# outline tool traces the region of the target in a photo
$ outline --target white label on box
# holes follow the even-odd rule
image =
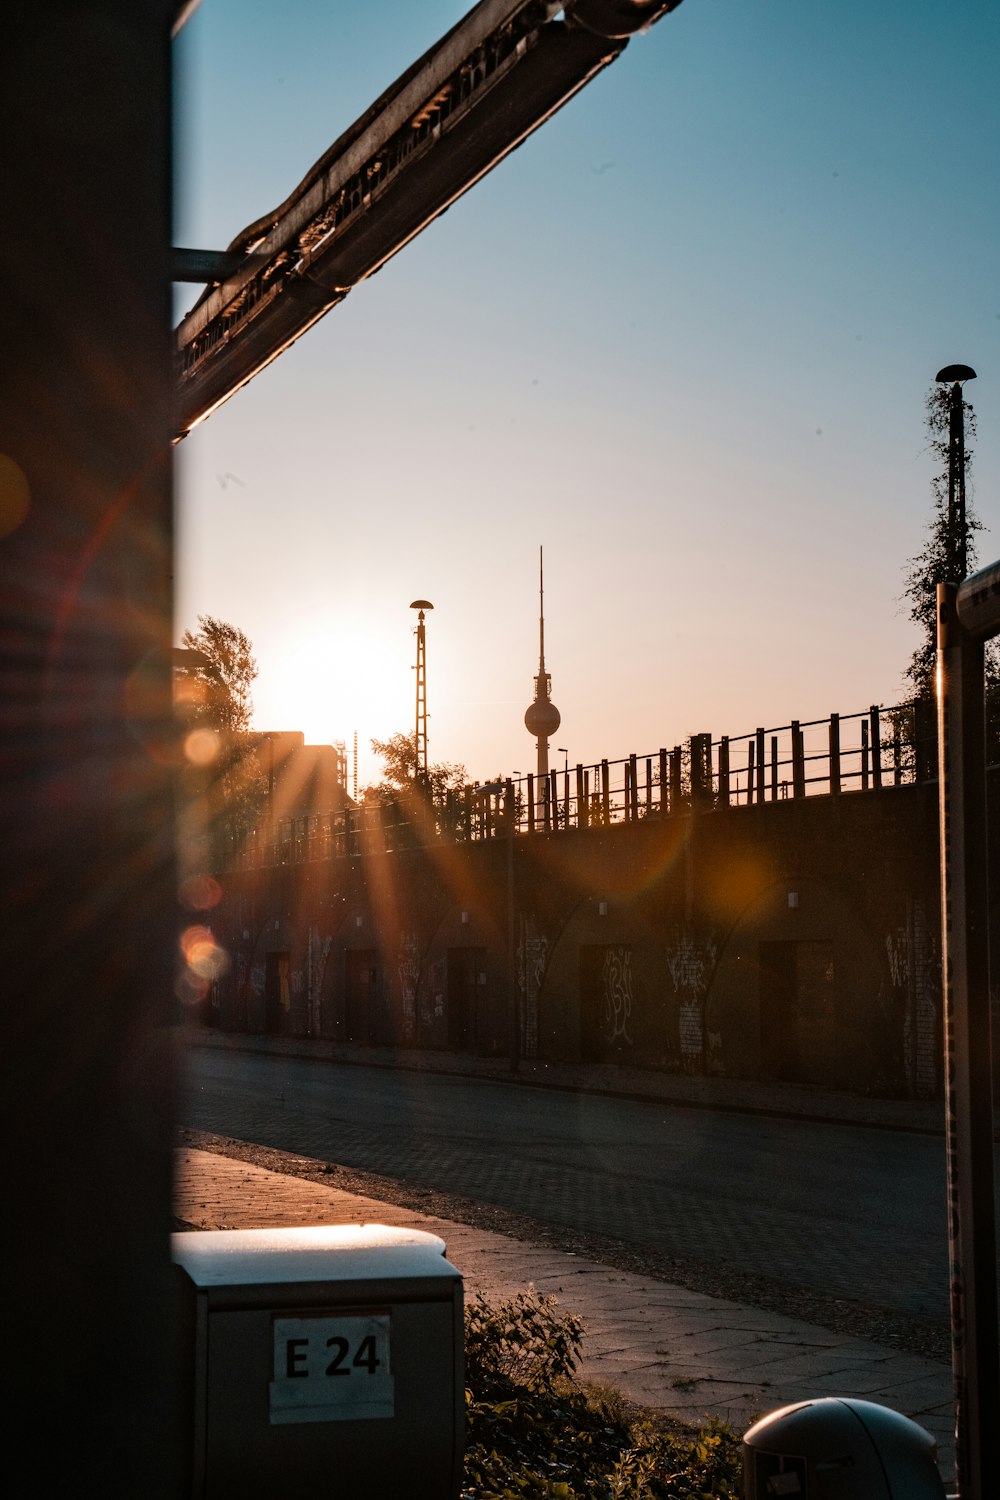
[[[390,1369],[390,1320],[389,1315],[275,1318],[273,1325],[274,1355],[273,1378],[269,1386],[269,1417],[272,1424],[387,1418],[394,1416],[394,1381]]]

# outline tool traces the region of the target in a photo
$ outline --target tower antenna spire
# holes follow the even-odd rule
[[[539,667],[539,675],[545,675],[544,648],[544,585],[543,562],[543,546],[539,547],[539,586],[540,604],[539,627],[540,646]]]
[[[524,715],[525,726],[536,740],[538,785],[536,791],[540,813],[544,815],[547,799],[549,737],[558,730],[561,720],[560,712],[551,701],[551,679],[546,669],[544,651],[544,590],[543,547],[539,547],[539,666],[534,685],[534,699]]]

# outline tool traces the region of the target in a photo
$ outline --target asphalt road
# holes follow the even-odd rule
[[[187,1056],[180,1123],[492,1203],[550,1223],[603,1234],[668,1255],[722,1265],[904,1314],[938,1317],[947,1306],[944,1144],[939,1138],[852,1126],[819,1124],[558,1092],[475,1080],[193,1048]]]

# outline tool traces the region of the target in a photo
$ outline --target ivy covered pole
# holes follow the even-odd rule
[[[976,416],[963,394],[963,382],[975,378],[975,372],[967,365],[952,365],[940,370],[926,400],[926,425],[930,440],[929,449],[938,466],[932,478],[933,510],[922,547],[907,562],[903,596],[909,616],[919,632],[918,642],[904,676],[913,696],[930,704],[934,698],[937,643],[936,586],[942,582],[959,583],[976,564],[975,532],[982,527],[966,498],[972,453],[965,440],[976,435]],[[987,672],[992,682],[993,673],[992,651],[987,651]]]
[[[950,384],[948,435],[948,532],[950,557],[948,581],[959,582],[968,575],[968,556],[966,516],[966,469],[963,382],[976,378],[976,373],[970,366],[957,364],[944,367],[935,378],[938,383]]]

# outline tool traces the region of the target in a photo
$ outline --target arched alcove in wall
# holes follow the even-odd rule
[[[901,1075],[899,997],[891,976],[884,943],[870,928],[858,906],[834,886],[815,879],[792,877],[771,884],[745,908],[721,947],[705,1003],[706,1052],[710,1071],[738,1076],[865,1091],[890,1085]]]

